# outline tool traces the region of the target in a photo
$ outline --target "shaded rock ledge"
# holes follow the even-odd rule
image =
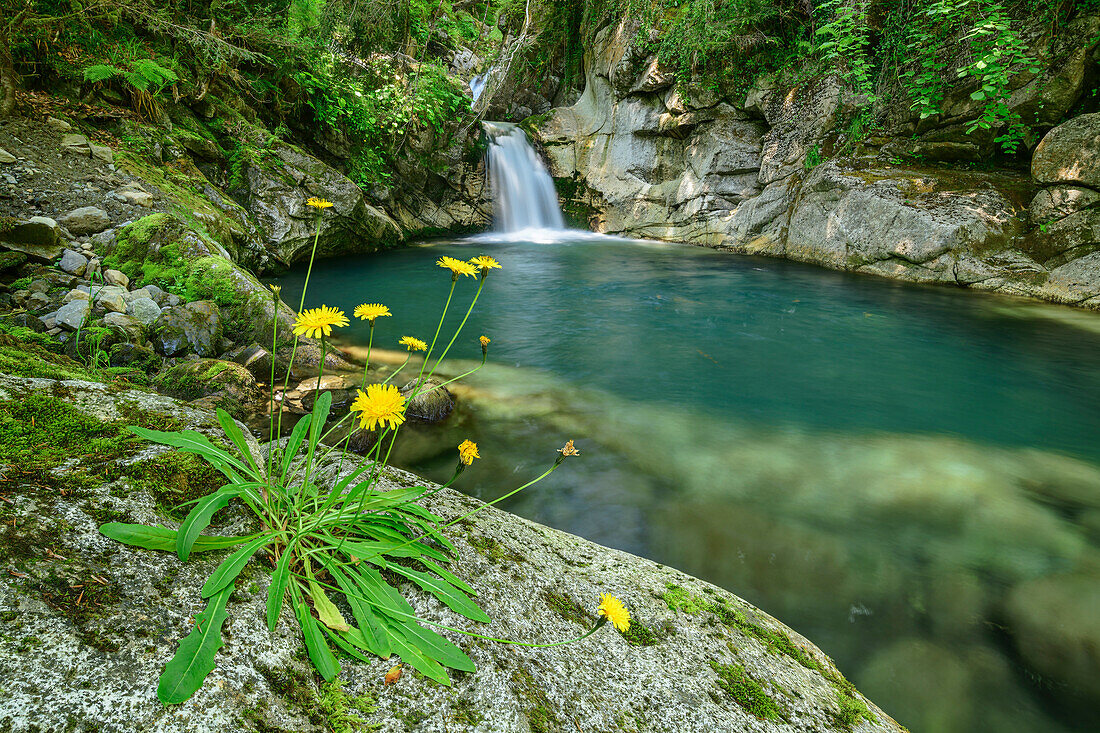
[[[343,688],[318,685],[287,610],[274,635],[262,623],[268,574],[253,562],[237,583],[215,669],[195,697],[178,707],[165,708],[156,701],[156,679],[202,606],[198,589],[222,557],[203,556],[183,564],[172,554],[125,547],[96,532],[102,521],[176,524],[180,517],[166,508],[208,492],[213,478],[197,463],[129,438],[110,448],[104,436],[130,423],[219,434],[212,414],[167,397],[86,382],[0,376],[0,407],[63,399],[84,429],[100,431],[98,452],[46,466],[3,466],[0,542],[0,729],[21,733],[32,731],[322,731],[334,729],[334,718],[350,698],[369,729],[384,731],[832,731],[902,731],[899,725],[852,688],[823,653],[800,635],[732,594],[667,567],[489,508],[449,530],[459,555],[452,569],[476,588],[479,603],[495,621],[478,627],[412,586],[401,589],[423,619],[507,638],[543,642],[574,638],[592,623],[600,592],[616,593],[627,604],[636,622],[625,636],[608,626],[581,643],[548,649],[533,649],[487,642],[444,631],[479,665],[473,674],[454,673],[450,689],[407,671],[394,685],[383,686],[383,677],[399,659],[363,663],[341,658]],[[429,508],[448,519],[480,503],[448,489],[431,498]],[[250,530],[248,517],[229,508],[209,532],[236,535]],[[391,469],[383,480],[386,489],[421,481],[413,475]],[[334,481],[342,466],[328,463],[320,480]]]

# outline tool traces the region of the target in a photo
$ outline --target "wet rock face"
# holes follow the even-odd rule
[[[411,710],[424,725],[437,720],[452,731],[614,730],[631,721],[659,730],[834,731],[841,728],[898,733],[901,727],[846,683],[825,655],[791,629],[733,595],[671,569],[489,508],[447,531],[458,552],[450,569],[477,590],[477,602],[494,620],[491,626],[473,624],[410,584],[399,587],[421,619],[541,644],[576,638],[593,625],[600,593],[613,592],[625,602],[635,622],[625,635],[607,625],[582,642],[542,650],[492,643],[441,630],[476,662],[476,672],[455,675],[447,688],[408,672],[389,687],[382,680],[400,658],[362,662],[341,657],[341,680],[349,695],[369,698],[363,718],[383,731],[406,731]],[[200,471],[181,469],[163,448],[132,445],[77,492],[44,491],[38,485],[13,485],[6,513],[17,521],[0,523],[0,617],[0,667],[5,693],[0,699],[0,725],[17,733],[67,728],[74,731],[327,730],[332,727],[287,607],[273,635],[263,622],[269,571],[259,560],[247,567],[229,602],[224,645],[204,686],[184,704],[167,708],[156,700],[157,677],[201,607],[200,588],[226,553],[199,554],[182,564],[174,553],[143,550],[119,544],[96,532],[102,521],[178,524],[179,516],[165,517],[162,509],[210,491]],[[163,397],[84,383],[0,377],[0,403],[31,393],[63,388],[75,409],[107,425],[121,427],[134,420],[168,422],[219,437],[212,414]],[[481,504],[444,489],[425,502],[428,509],[453,520]],[[217,514],[210,533],[242,536],[256,528],[234,504]],[[326,485],[356,468],[356,459],[336,459],[317,472],[315,480]],[[411,474],[389,470],[378,485],[382,491],[422,482]]]
[[[288,265],[309,257],[319,226],[318,253],[320,257],[369,251],[401,240],[403,236],[399,227],[386,213],[366,203],[361,190],[347,177],[298,148],[279,143],[271,149],[281,162],[278,174],[258,165],[249,165],[247,169],[247,189],[245,207],[265,232],[267,250],[281,262]],[[321,211],[305,204],[310,197],[324,198],[333,204],[332,208]]]

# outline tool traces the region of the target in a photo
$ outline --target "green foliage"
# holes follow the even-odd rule
[[[815,11],[824,20],[815,33],[818,40],[817,50],[824,58],[842,71],[843,78],[857,91],[869,95],[873,94],[872,62],[870,56],[870,30],[867,19],[869,0],[825,0]]]
[[[472,672],[474,663],[449,641],[416,623],[412,609],[378,571],[388,570],[411,580],[453,610],[476,621],[490,620],[467,596],[436,563],[450,561],[454,549],[441,537],[435,542],[424,541],[444,520],[411,503],[428,490],[422,486],[375,494],[372,479],[356,482],[362,468],[325,493],[310,481],[311,468],[331,402],[328,391],[317,400],[313,413],[298,423],[282,459],[264,470],[250,453],[242,431],[223,410],[217,414],[228,439],[236,446],[236,454],[226,452],[195,431],[170,433],[134,428],[138,436],[201,456],[230,481],[227,485],[199,499],[176,532],[161,528],[113,523],[102,526],[104,535],[147,549],[175,550],[184,561],[192,551],[212,548],[223,540],[200,535],[216,513],[237,497],[255,512],[264,527],[260,534],[231,540],[244,546],[224,560],[204,586],[201,594],[209,601],[200,623],[183,642],[161,676],[157,694],[164,703],[181,703],[201,686],[222,643],[220,629],[226,617],[225,603],[242,568],[260,550],[278,561],[269,596],[269,626],[275,628],[284,596],[288,591],[311,658],[322,676],[332,682],[338,669],[329,644],[361,659],[366,652],[385,656],[392,650],[426,676],[442,684],[451,684],[443,666]],[[355,623],[348,623],[329,597],[332,592],[344,597]],[[419,563],[428,573],[402,563]],[[304,449],[304,461],[294,461]]]
[[[401,154],[407,154],[410,140],[419,135],[431,135],[439,149],[446,146],[448,131],[469,112],[469,100],[448,76],[445,69],[437,63],[424,63],[412,71],[404,70],[389,61],[372,62],[365,69],[347,66],[333,53],[318,54],[309,69],[296,73],[296,80],[307,93],[308,101],[318,120],[333,128],[345,131],[356,141],[349,161],[351,178],[364,186],[387,182]]]

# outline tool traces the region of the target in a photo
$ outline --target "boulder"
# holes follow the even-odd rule
[[[313,247],[318,221],[321,229],[316,249],[320,257],[371,251],[402,240],[401,227],[383,211],[367,203],[361,189],[343,174],[297,147],[276,140],[269,149],[279,164],[275,166],[245,162],[244,178],[247,185],[242,193],[245,207],[264,231],[266,250],[279,261],[288,265],[308,257]],[[333,208],[319,210],[307,206],[306,201],[313,196],[332,201]]]
[[[1080,114],[1050,130],[1039,143],[1032,156],[1031,172],[1035,180],[1043,184],[1077,184],[1100,189],[1100,113]]]
[[[146,346],[131,342],[121,342],[112,346],[110,350],[110,365],[116,367],[133,367],[148,373],[156,372],[160,367],[163,361],[162,357]]]
[[[104,273],[104,279],[108,284],[125,288],[128,288],[129,284],[129,278],[123,273],[117,270],[111,269],[107,269]]]
[[[62,270],[76,276],[80,276],[84,274],[89,262],[88,258],[81,254],[67,248],[63,253],[60,261],[58,265]]]
[[[134,318],[146,326],[151,326],[161,314],[162,310],[151,298],[144,298],[140,297],[131,299],[126,305],[126,313]]]
[[[59,242],[60,232],[57,221],[46,217],[36,216],[8,227],[0,227],[0,242],[5,249],[21,252],[39,261],[49,263],[55,261],[61,256],[64,249]]]
[[[1058,682],[1050,688],[1068,699],[1080,702],[1100,699],[1100,626],[1097,622],[1097,610],[1100,606],[1100,574],[1073,573],[1042,577],[1021,583],[1010,592],[1004,607],[1007,631],[1024,661],[1043,677]]]
[[[919,282],[956,282],[956,262],[974,257],[974,252],[990,253],[1004,250],[1023,230],[1013,204],[992,185],[979,186],[977,181],[957,178],[958,174],[943,175],[932,169],[903,177],[890,170],[848,170],[832,160],[815,168],[803,183],[797,204],[790,216],[784,254],[789,258],[840,269],[877,274]]]
[[[72,211],[62,217],[58,222],[75,236],[98,233],[110,227],[111,221],[107,212],[100,208],[93,206],[85,206]]]
[[[147,191],[139,183],[131,183],[116,190],[113,194],[115,198],[125,203],[132,205],[140,206],[144,208],[153,208],[155,197]]]
[[[153,325],[152,343],[158,352],[166,356],[179,356],[189,352],[204,357],[211,357],[216,355],[220,349],[223,328],[219,307],[212,301],[196,301],[185,305],[164,309]]]
[[[182,362],[160,374],[157,379],[157,387],[162,392],[179,399],[194,400],[209,396],[217,396],[230,399],[239,405],[250,405],[263,401],[265,394],[253,376],[240,365],[232,362],[213,359],[201,359]]]
[[[73,300],[60,307],[54,317],[56,325],[71,331],[75,331],[82,326],[90,311],[91,305],[88,300]]]
[[[1030,218],[1033,224],[1040,225],[1065,217],[1100,202],[1100,193],[1091,189],[1066,185],[1054,185],[1042,189],[1036,194],[1028,208]]]
[[[420,380],[413,380],[402,387],[401,392],[408,400],[406,415],[426,422],[439,422],[445,420],[454,409],[455,403],[453,394],[443,385],[441,380],[432,378]],[[413,392],[419,393],[409,399]]]
[[[274,357],[269,350],[255,343],[245,346],[239,347],[227,353],[224,357],[241,365],[251,373],[258,382],[266,384],[271,382],[274,366],[274,375],[277,380],[285,377],[287,366],[285,362]]]
[[[471,623],[410,582],[399,587],[419,617],[471,657],[477,671],[453,674],[447,688],[407,669],[408,659],[336,658],[340,685],[321,685],[310,667],[288,603],[272,634],[263,620],[270,570],[259,556],[248,565],[229,600],[222,641],[211,672],[193,698],[169,709],[156,700],[157,677],[202,608],[201,585],[227,553],[196,553],[184,563],[175,554],[124,545],[105,538],[97,529],[105,520],[177,526],[164,509],[215,490],[225,481],[213,471],[179,468],[193,465],[163,448],[123,442],[118,450],[133,450],[92,481],[82,472],[81,492],[44,491],[34,485],[13,485],[1,534],[6,572],[0,574],[0,609],[18,614],[0,639],[1,719],[13,729],[154,730],[163,733],[246,729],[320,731],[346,724],[348,711],[323,706],[321,697],[359,704],[364,729],[406,730],[411,719],[450,721],[448,730],[511,731],[619,730],[638,721],[651,730],[733,731],[825,733],[846,725],[865,733],[901,733],[896,722],[847,684],[826,655],[794,631],[733,594],[674,570],[511,515],[454,491],[435,487],[422,506],[449,521],[470,515],[446,532],[456,551],[448,570],[468,583],[493,625]],[[211,413],[156,395],[71,380],[63,384],[68,404],[107,428],[170,422],[216,440],[222,435]],[[632,627],[624,635],[609,624],[577,643],[532,649],[473,639],[433,624],[545,645],[578,637],[593,626],[600,593],[617,593],[632,613]],[[216,516],[210,534],[244,536],[258,529],[236,499]],[[6,378],[0,382],[0,399],[13,401],[59,388],[56,381]],[[338,453],[319,467],[310,480],[326,488],[355,469],[358,462]],[[387,469],[375,486],[379,492],[426,483],[411,474]],[[399,663],[406,671],[394,684],[382,685],[386,672]],[[60,466],[54,470],[63,477],[80,469]],[[783,639],[779,648],[761,639]]]
[[[119,312],[110,312],[103,317],[103,324],[114,332],[121,341],[140,344],[144,341],[145,331],[143,324],[135,318]]]
[[[70,153],[88,156],[91,152],[90,143],[87,137],[79,134],[72,133],[63,135],[60,144],[62,153]]]
[[[0,164],[12,164],[17,162],[17,158],[5,149],[0,148]]]

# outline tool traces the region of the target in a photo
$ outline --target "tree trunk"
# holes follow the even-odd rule
[[[13,113],[16,99],[16,75],[13,61],[10,51],[10,46],[6,39],[0,38],[0,119],[5,119]]]

